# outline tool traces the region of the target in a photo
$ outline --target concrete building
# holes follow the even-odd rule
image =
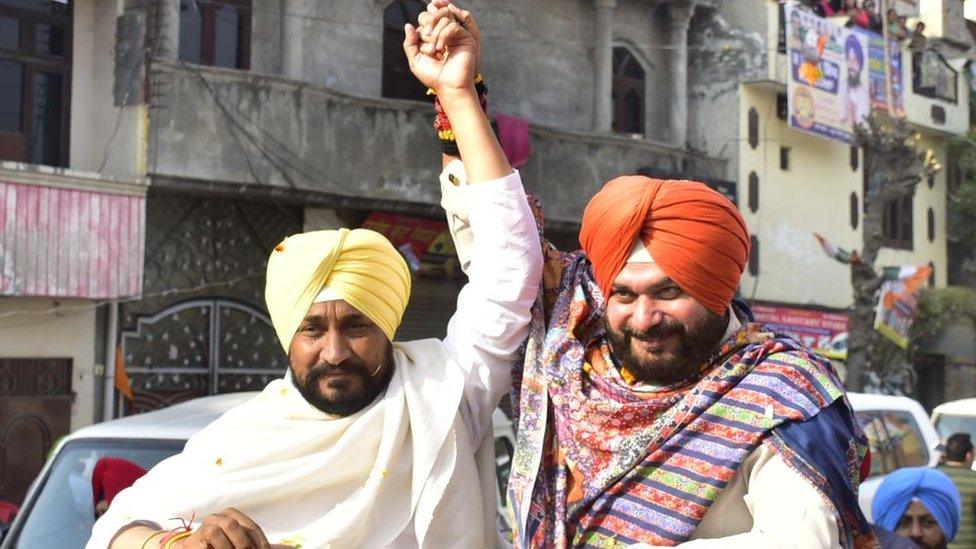
[[[0,182],[22,194],[4,190],[3,273],[12,281],[0,287],[0,360],[15,360],[29,381],[42,375],[40,360],[60,359],[60,415],[32,434],[36,460],[60,433],[104,418],[154,408],[201,394],[259,388],[287,366],[266,316],[262,293],[266,253],[286,235],[306,229],[364,225],[384,231],[418,259],[415,293],[399,337],[441,336],[461,285],[438,201],[439,153],[429,103],[406,69],[401,49],[403,22],[415,18],[424,3],[413,0],[0,0],[0,70],[9,86],[0,94]],[[470,2],[485,33],[486,53],[482,70],[488,78],[492,112],[530,120],[532,152],[522,170],[528,187],[544,201],[550,238],[571,248],[585,201],[606,179],[627,172],[703,177],[735,200],[728,160],[688,148],[688,35],[693,14],[713,4],[693,1],[599,0]],[[104,231],[92,204],[61,216],[62,192],[127,198],[127,210],[112,202]],[[66,270],[50,272],[42,257],[85,271],[82,290]],[[3,425],[22,425],[13,412],[3,412]],[[129,382],[133,399],[116,390]]]
[[[442,336],[462,281],[452,264],[450,243],[438,201],[439,150],[431,126],[432,112],[423,91],[409,74],[402,52],[403,23],[417,16],[424,4],[415,0],[263,1],[251,2],[157,2],[148,9],[128,5],[119,19],[118,44],[150,42],[150,59],[116,54],[117,74],[144,73],[129,96],[145,97],[146,130],[133,138],[145,138],[146,174],[149,180],[145,292],[160,297],[125,303],[120,313],[120,345],[136,399],[119,405],[127,412],[210,392],[256,388],[281,373],[284,363],[263,311],[261,274],[266,252],[284,235],[301,229],[367,226],[381,230],[420,259],[413,295],[399,338]],[[697,2],[598,1],[472,2],[486,41],[482,71],[487,77],[492,112],[530,120],[532,152],[523,168],[525,182],[546,206],[547,228],[554,240],[573,247],[582,207],[603,181],[621,173],[691,174],[709,180],[735,198],[726,161],[685,147],[687,131],[687,30]],[[175,297],[164,294],[171,287],[194,287],[209,280],[208,288]],[[218,282],[246,274],[232,286]]]
[[[781,324],[833,357],[843,356],[846,337],[846,310],[853,302],[849,269],[826,255],[812,234],[817,233],[849,251],[861,249],[866,184],[863,153],[844,143],[809,135],[790,128],[786,117],[788,61],[783,41],[783,7],[776,1],[727,2],[694,18],[691,50],[698,53],[691,63],[689,147],[727,160],[739,190],[740,208],[753,232],[753,256],[741,286],[742,295],[755,304],[761,319]],[[920,146],[931,149],[943,165],[947,165],[946,140],[966,132],[969,122],[969,88],[961,69],[972,52],[972,40],[962,23],[962,2],[922,2],[919,20],[926,22],[929,49],[922,57],[903,47],[900,88],[904,91],[905,118],[919,131]],[[935,270],[930,282],[940,288],[947,284],[948,264],[946,234],[946,171],[919,185],[910,200],[889,206],[885,224],[885,243],[876,265],[930,265]],[[968,366],[951,365],[944,376],[940,368],[918,364],[918,387],[938,385],[938,391],[926,399],[938,400],[976,393],[976,372]],[[917,84],[924,71],[934,71],[946,83],[938,93]]]

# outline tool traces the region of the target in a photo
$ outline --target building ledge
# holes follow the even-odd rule
[[[129,180],[123,180],[93,172],[82,171],[9,161],[1,161],[0,166],[0,181],[29,185],[36,185],[57,188],[109,193],[121,195],[142,196],[146,194],[148,182],[145,178]]]

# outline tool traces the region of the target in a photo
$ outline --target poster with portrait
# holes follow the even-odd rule
[[[879,34],[862,29],[856,28],[852,31],[864,38],[868,45],[868,79],[871,109],[887,112],[893,116],[901,116],[905,115],[903,98],[901,67],[901,53],[899,44],[897,40],[889,40],[889,50],[887,59],[885,54],[883,37]],[[890,73],[886,75],[885,62],[890,62]],[[888,88],[891,87],[891,105],[889,109]]]
[[[827,21],[793,1],[785,5],[787,48],[789,73],[787,85],[789,118],[789,127],[821,137],[846,142],[851,142],[854,124],[863,121],[871,111],[870,85],[868,75],[869,38]]]

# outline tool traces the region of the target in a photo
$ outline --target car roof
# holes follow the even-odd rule
[[[967,398],[944,403],[935,407],[933,411],[933,416],[940,414],[946,414],[972,416],[976,416],[976,398]]]
[[[855,411],[862,410],[885,410],[883,409],[910,411],[913,410],[922,410],[924,415],[924,409],[916,400],[903,396],[863,393],[848,392],[847,394],[852,406]]]
[[[64,441],[86,438],[127,438],[150,439],[174,439],[185,440],[232,408],[256,396],[260,392],[239,392],[198,398],[158,410],[112,420],[82,428],[66,437]]]

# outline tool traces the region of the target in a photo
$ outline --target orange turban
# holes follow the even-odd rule
[[[605,296],[609,296],[612,284],[626,263],[637,237],[641,239],[653,259],[671,279],[689,295],[716,314],[724,314],[731,303],[749,255],[749,235],[747,227],[735,206],[719,193],[698,182],[656,180],[641,176],[623,176],[609,182],[591,199],[584,212],[580,236],[580,244],[593,265],[596,281]]]

